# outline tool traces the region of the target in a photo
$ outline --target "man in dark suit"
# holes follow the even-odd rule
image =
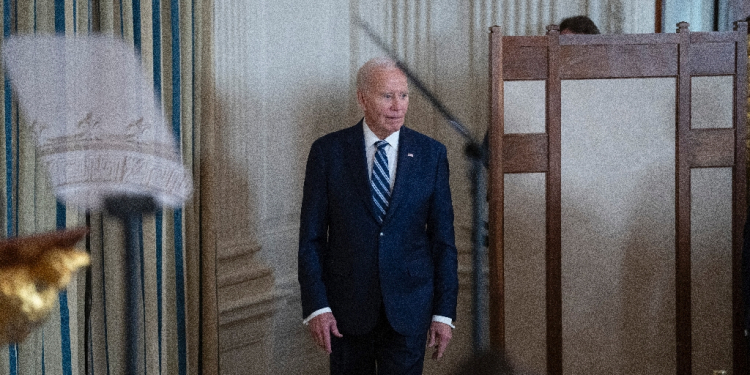
[[[453,216],[446,149],[442,144],[403,125],[409,102],[407,78],[391,59],[377,57],[363,65],[357,76],[357,98],[365,117],[354,126],[324,136],[313,143],[307,162],[301,216],[298,269],[304,320],[316,343],[330,354],[331,374],[422,374],[425,344],[436,347],[433,358],[441,358],[451,338],[457,298],[457,256],[454,241]]]

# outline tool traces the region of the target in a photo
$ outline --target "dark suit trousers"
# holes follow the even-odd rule
[[[388,322],[382,307],[377,325],[371,332],[361,335],[344,335],[343,339],[331,335],[332,354],[330,356],[330,375],[421,375],[423,369],[427,332],[413,336],[403,336],[395,331]]]

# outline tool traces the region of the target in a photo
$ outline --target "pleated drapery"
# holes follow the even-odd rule
[[[0,207],[3,213],[0,218],[4,237],[12,237],[86,225],[91,228],[85,246],[92,256],[88,273],[83,271],[59,297],[59,305],[44,325],[21,343],[0,347],[0,374],[124,374],[126,363],[124,258],[123,229],[119,220],[99,212],[81,212],[56,201],[45,169],[36,154],[33,134],[24,113],[20,111],[8,78],[3,71],[1,145]],[[144,74],[151,80],[164,108],[164,115],[173,132],[187,169],[197,175],[197,141],[200,135],[194,124],[198,87],[194,75],[200,64],[196,34],[202,18],[193,16],[200,6],[189,0],[3,0],[2,21],[3,37],[19,34],[54,34],[72,36],[99,33],[126,40],[140,54]],[[162,209],[141,219],[139,235],[143,273],[141,294],[144,318],[142,356],[145,360],[144,374],[185,374],[198,372],[198,300],[197,281],[198,238],[196,228],[197,193],[180,209]]]

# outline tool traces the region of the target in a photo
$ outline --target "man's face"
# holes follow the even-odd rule
[[[364,113],[365,120],[370,129],[382,140],[398,130],[403,125],[409,102],[407,79],[400,69],[377,69],[372,73],[364,91],[357,91],[358,102]]]

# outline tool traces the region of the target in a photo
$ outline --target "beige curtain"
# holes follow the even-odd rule
[[[91,234],[83,245],[90,252],[92,263],[87,272],[81,272],[59,299],[59,305],[44,326],[34,332],[22,343],[0,347],[0,374],[124,374],[126,365],[124,257],[123,230],[120,221],[100,212],[80,212],[57,202],[51,189],[46,172],[36,155],[31,129],[18,105],[4,72],[0,162],[0,224],[6,237],[51,231],[59,228],[89,225]],[[144,74],[153,81],[156,93],[160,96],[165,115],[177,138],[186,167],[193,171],[195,191],[199,191],[199,133],[196,119],[200,117],[200,86],[195,72],[200,70],[202,17],[202,3],[196,0],[3,0],[1,24],[5,37],[15,34],[62,34],[70,36],[100,33],[117,37],[129,42],[140,53]],[[181,209],[162,210],[142,217],[140,229],[143,272],[141,293],[144,318],[143,344],[141,358],[145,358],[144,374],[197,374],[199,367],[199,277],[198,196],[197,192]]]

